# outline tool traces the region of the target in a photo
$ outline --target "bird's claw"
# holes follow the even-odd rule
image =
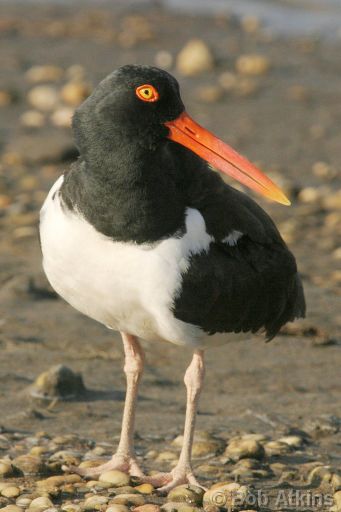
[[[131,456],[124,456],[115,454],[109,461],[105,463],[98,466],[91,467],[65,466],[63,468],[64,471],[66,471],[78,474],[83,477],[88,478],[92,478],[98,476],[104,472],[112,470],[118,470],[126,473],[132,476],[139,478],[146,478],[142,470],[141,470],[135,457]]]
[[[206,490],[196,479],[193,473],[192,469],[185,468],[181,467],[175,467],[171,472],[167,473],[159,473],[155,475],[145,478],[144,481],[150,483],[155,487],[156,487],[158,492],[162,494],[168,493],[171,490],[179,485],[188,484],[195,485],[202,488]]]

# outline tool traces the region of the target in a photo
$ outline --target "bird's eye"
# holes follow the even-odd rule
[[[159,98],[159,94],[155,87],[151,85],[147,84],[145,84],[136,88],[136,94],[139,99],[143,101],[150,102],[154,102],[158,100]]]

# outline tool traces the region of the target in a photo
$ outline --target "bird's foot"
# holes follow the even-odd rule
[[[180,465],[175,467],[172,471],[168,473],[162,472],[152,476],[143,478],[144,482],[150,483],[156,488],[158,492],[163,494],[168,493],[172,489],[179,485],[186,484],[190,484],[198,486],[202,488],[204,487],[200,484],[199,484],[194,475],[192,468]]]
[[[105,463],[98,466],[84,468],[75,466],[71,466],[65,467],[66,470],[80,475],[86,478],[99,476],[102,472],[113,470],[119,470],[133,476],[143,479],[146,477],[143,472],[139,466],[137,461],[134,456],[118,454],[116,452],[109,461]]]

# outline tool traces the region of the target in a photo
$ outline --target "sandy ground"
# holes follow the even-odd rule
[[[244,336],[246,340],[207,352],[207,379],[200,406],[198,427],[228,436],[237,432],[264,432],[272,434],[298,429],[308,432],[314,420],[337,425],[330,435],[314,441],[315,451],[325,463],[340,467],[341,453],[340,422],[330,416],[340,417],[341,252],[340,145],[341,92],[340,43],[327,44],[310,38],[290,40],[270,38],[259,29],[249,32],[235,20],[223,17],[211,18],[171,14],[158,9],[125,12],[114,8],[40,7],[21,8],[11,5],[4,8],[0,29],[0,89],[8,94],[8,103],[1,107],[0,134],[1,151],[0,190],[2,206],[0,217],[0,351],[0,423],[4,428],[32,432],[43,430],[53,434],[75,432],[96,440],[111,440],[118,435],[124,395],[121,343],[118,336],[80,314],[61,300],[49,295],[48,286],[42,274],[39,244],[36,232],[37,214],[45,193],[63,169],[69,165],[68,156],[74,154],[70,130],[48,124],[36,129],[23,128],[20,117],[28,108],[26,95],[30,88],[25,72],[34,65],[53,64],[64,70],[77,63],[86,69],[85,81],[93,84],[119,65],[131,62],[153,64],[163,58],[158,52],[165,49],[174,58],[191,37],[199,37],[206,41],[216,59],[213,70],[194,77],[181,76],[173,63],[171,70],[180,81],[187,110],[200,122],[258,163],[287,190],[294,202],[291,208],[261,202],[274,218],[297,258],[307,295],[308,314],[305,320],[287,329],[270,344],[265,344],[261,337]],[[142,386],[137,421],[138,433],[149,447],[158,439],[170,439],[182,431],[185,398],[182,377],[191,353],[170,345],[144,343],[147,353],[147,366]],[[29,398],[28,388],[40,373],[59,362],[80,372],[89,391],[84,398],[49,405]],[[272,66],[267,73],[252,76],[235,73],[235,64],[240,54],[251,54],[266,56]],[[231,72],[237,84],[231,90],[221,89],[221,74]]]

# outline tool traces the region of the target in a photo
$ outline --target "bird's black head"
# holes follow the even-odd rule
[[[104,79],[97,87],[92,94],[76,111],[73,121],[76,143],[83,158],[90,163],[91,168],[114,169],[118,160],[122,161],[129,154],[141,168],[144,163],[150,165],[150,154],[143,160],[140,149],[155,152],[158,148],[170,140],[184,146],[224,173],[233,177],[245,185],[272,199],[284,204],[291,204],[280,189],[256,167],[226,144],[207,131],[190,118],[185,111],[180,95],[178,82],[170,74],[155,67],[128,65],[118,69]],[[192,163],[195,167],[197,159]]]
[[[153,148],[157,146],[158,142],[167,136],[168,130],[164,123],[178,117],[184,109],[176,79],[166,72],[155,67],[131,65],[126,65],[109,74],[96,88],[88,99],[76,110],[73,121],[73,127],[78,148],[84,157],[97,144],[100,144],[101,150],[108,151],[120,147],[125,143],[136,144],[148,148]]]

